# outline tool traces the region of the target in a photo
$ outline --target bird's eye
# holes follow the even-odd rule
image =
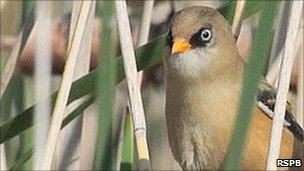
[[[203,27],[200,29],[194,34],[192,36],[190,40],[190,44],[191,44],[193,48],[196,47],[205,47],[209,45],[212,39],[213,35],[212,27],[208,25],[208,26]]]
[[[211,30],[207,29],[203,29],[201,32],[200,36],[201,36],[202,41],[206,42],[211,41],[209,40],[213,37],[212,36]]]

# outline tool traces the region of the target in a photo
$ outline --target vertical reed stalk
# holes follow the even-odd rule
[[[301,22],[301,23],[298,29],[297,42],[297,48],[296,46],[298,52],[297,55],[299,61],[298,62],[298,71],[296,71],[300,74],[298,76],[297,89],[297,106],[296,117],[303,129],[304,125],[304,100],[303,96],[304,92],[304,58],[303,42],[304,26],[303,17],[302,15]]]
[[[239,33],[240,28],[242,21],[242,13],[243,13],[246,2],[246,0],[240,0],[242,1],[237,1],[236,4],[235,14],[234,15],[232,27],[232,32],[234,35],[238,35]]]
[[[302,46],[300,50],[301,52],[300,51],[299,72],[298,84],[297,105],[297,118],[299,122],[303,129],[304,125],[304,100],[303,96],[304,90],[304,84],[303,86],[304,80],[304,71],[303,62],[304,64],[303,55],[304,55],[303,50],[303,43]],[[302,27],[301,29],[303,29]]]
[[[129,105],[125,107],[126,111],[123,114],[123,118],[121,134],[122,137],[119,139],[119,143],[122,147],[122,151],[119,155],[119,159],[117,168],[123,169],[124,170],[128,170],[132,169],[133,157],[133,132],[129,132],[134,130],[133,129],[133,124],[131,120],[129,119],[131,118],[129,109]],[[140,30],[137,42],[137,47],[141,46],[147,43],[148,41],[152,16],[154,1],[155,0],[151,0],[149,1],[145,1],[143,10],[141,26],[140,25]],[[138,84],[141,86],[142,83],[143,71],[141,71],[137,74]],[[128,102],[125,104],[130,104],[129,99],[128,97]],[[122,160],[120,160],[121,158],[122,156]]]
[[[267,74],[266,77],[267,81],[273,85],[273,86],[277,88],[278,86],[278,79],[280,67],[281,63],[282,63],[283,53],[285,51],[285,47],[283,47],[280,51],[278,55],[277,55],[275,60],[273,61],[271,66],[269,67],[268,68]]]
[[[280,60],[277,60],[277,56],[278,57],[282,50],[281,50],[284,44],[284,41],[286,37],[287,28],[289,15],[290,15],[290,7],[291,1],[282,1],[282,3],[280,5],[280,9],[279,9],[276,23],[274,27],[275,29],[274,38],[271,49],[268,65],[268,68],[272,68],[275,67],[274,69],[278,68],[277,69],[276,73],[277,77],[279,75],[279,71],[280,65],[274,66],[271,64],[273,64],[277,61],[281,64],[282,58],[282,56]]]
[[[137,42],[137,47],[141,46],[147,43],[148,42],[150,27],[152,16],[154,1],[155,0],[149,0],[144,2],[144,6],[142,18],[142,23],[140,27],[140,30]],[[141,86],[143,74],[143,71],[140,71],[138,74],[138,81]]]
[[[93,1],[83,1],[82,4],[79,17],[76,26],[75,34],[74,35],[71,46],[68,50],[68,56],[65,67],[62,80],[56,100],[54,109],[49,133],[43,160],[42,169],[47,170],[51,170],[52,161],[56,145],[62,122],[62,117],[65,111],[66,106],[73,78],[75,67],[77,60],[77,56],[81,47],[80,47],[83,37],[89,16],[90,11],[93,5]]]
[[[7,164],[6,157],[5,148],[4,144],[0,144],[0,170],[2,171],[7,170]]]
[[[50,117],[50,101],[47,97],[50,95],[51,87],[51,28],[51,9],[50,2],[46,1],[37,1],[37,9],[36,14],[37,28],[36,43],[35,66],[34,78],[35,82],[35,101],[41,102],[35,107],[34,112],[34,160],[34,169],[37,170],[42,167],[40,160],[43,156],[49,127]]]
[[[83,141],[89,135],[86,135],[87,129],[83,130],[85,125],[86,126],[94,125],[92,124],[83,123],[88,119],[84,119],[91,115],[83,115],[83,117],[79,117],[73,122],[69,124],[66,128],[62,130],[59,137],[58,144],[60,144],[56,150],[58,153],[58,169],[79,169],[79,167],[86,167],[82,164],[82,161],[90,158],[84,155],[88,154],[86,146]],[[78,54],[77,59],[76,68],[78,68],[74,73],[73,77],[73,81],[78,79],[89,73],[90,62],[91,56],[91,48],[92,36],[93,22],[95,10],[95,5],[96,1],[93,1],[94,3],[89,15],[87,25],[83,39],[81,42],[81,48]],[[75,34],[75,29],[80,12],[82,1],[74,1],[73,6],[69,34],[69,38],[68,47],[70,49],[73,38]],[[85,102],[87,97],[85,96],[69,104],[65,112],[64,117],[65,117],[72,111],[68,109],[73,110]],[[79,160],[71,163],[70,161],[78,157],[79,155]],[[79,170],[89,170],[92,168],[83,168]],[[69,156],[69,151],[74,153]]]
[[[144,1],[144,7],[142,17],[142,23],[140,27],[140,30],[137,42],[137,47],[141,46],[147,43],[148,42],[150,27],[152,16],[154,1],[155,0]]]
[[[145,170],[150,169],[149,156],[146,133],[146,126],[144,113],[139,84],[138,85],[137,72],[134,50],[132,43],[131,33],[127,11],[126,1],[115,1],[116,11],[116,15],[118,22],[118,27],[121,46],[123,57],[124,65],[128,87],[129,95],[134,126],[135,135],[135,139],[137,147],[138,156],[139,162],[139,170]]]
[[[297,118],[299,122],[303,129],[304,125],[304,100],[303,96],[304,92],[304,69],[303,62],[304,64],[303,55],[304,55],[303,50],[303,45],[302,43],[302,48],[299,50],[301,50],[300,55],[299,68],[298,89],[297,106],[297,113],[298,117]],[[302,27],[301,29],[303,29]]]
[[[78,146],[74,144],[78,144],[79,139],[79,131],[82,131],[79,129],[80,125],[79,122],[81,122],[80,119],[75,119],[74,121],[69,124],[66,128],[60,131],[60,134],[57,141],[57,144],[61,144],[56,147],[55,156],[53,160],[53,165],[51,166],[55,169],[69,169],[72,167],[68,167],[69,159],[70,161],[73,156],[74,152],[76,147]],[[68,49],[70,49],[73,38],[75,33],[75,29],[79,15],[82,2],[80,1],[75,1],[74,0],[71,14],[70,23],[68,45]],[[67,106],[65,112],[63,116],[64,118],[70,111],[70,109],[74,109],[77,105],[80,105],[77,103],[81,103],[81,100],[77,100]],[[76,67],[77,67],[81,69],[77,70],[74,71],[73,80],[74,81],[77,74],[76,72],[80,70],[80,73],[83,69],[83,68],[79,67],[79,62],[82,61],[78,58],[81,57],[80,52],[77,57]],[[68,154],[67,150],[68,151],[72,151],[73,153],[72,155],[67,156],[64,154]],[[77,165],[77,160],[70,165]],[[81,47],[80,51],[83,49]]]
[[[78,153],[79,158],[80,156],[79,163],[79,168],[77,169],[84,170],[91,170],[90,166],[92,165],[87,162],[92,162],[87,159],[91,159],[90,157],[86,156],[87,154],[93,156],[94,152],[95,136],[91,136],[96,134],[96,131],[94,131],[96,126],[96,117],[95,113],[89,112],[89,110],[85,110],[83,113],[82,122],[81,136],[79,148]],[[91,57],[92,34],[93,33],[94,21],[95,9],[96,5],[96,1],[94,1],[94,3],[89,15],[88,27],[86,29],[83,41],[82,42],[82,47],[79,54],[77,64],[78,68],[79,68],[74,75],[74,80],[76,80],[85,75],[89,73]],[[85,102],[86,99],[79,99],[79,104],[78,106]],[[93,144],[93,147],[88,145]]]
[[[293,61],[295,54],[295,50],[294,45],[296,40],[297,32],[299,26],[300,20],[302,14],[301,12],[303,8],[303,1],[293,1],[292,4],[291,14],[288,27],[287,35],[285,43],[285,49],[281,68],[279,81],[278,92],[276,100],[276,104],[274,110],[274,116],[273,120],[271,133],[270,144],[267,161],[267,165],[266,170],[273,170],[277,169],[276,166],[276,160],[278,159],[280,150],[281,141],[283,126],[284,119],[286,107],[287,98],[289,86],[291,72]]]

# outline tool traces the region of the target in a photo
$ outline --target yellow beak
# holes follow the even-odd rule
[[[178,38],[174,40],[171,53],[173,54],[174,53],[180,53],[188,51],[191,47],[190,43],[186,40],[184,39],[180,39]]]

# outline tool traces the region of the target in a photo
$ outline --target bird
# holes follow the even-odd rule
[[[176,13],[171,20],[169,27],[164,57],[166,93],[166,100],[165,111],[169,145],[175,159],[179,164],[183,170],[221,170],[224,168],[225,158],[235,123],[243,79],[244,69],[244,62],[238,53],[234,37],[228,23],[222,15],[216,10],[212,8],[203,6],[192,6],[181,10]],[[276,90],[262,78],[259,86],[252,112],[252,118],[250,123],[245,141],[244,149],[241,155],[241,170],[261,170],[266,168],[267,155],[271,130],[273,113],[276,95]],[[280,153],[280,158],[285,159],[295,159],[300,158],[304,161],[303,130],[293,116],[290,104],[287,104]]]

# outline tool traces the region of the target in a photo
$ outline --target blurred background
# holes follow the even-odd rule
[[[168,145],[164,109],[165,105],[164,80],[164,67],[160,63],[144,70],[141,85],[142,96],[147,125],[148,142],[152,168],[156,170],[181,170],[172,155]],[[98,104],[94,102],[84,111],[85,115],[78,115],[74,120],[61,130],[57,144],[52,169],[65,170],[89,170],[93,168],[98,126]],[[15,118],[20,113],[38,102],[35,96],[35,81],[34,77],[35,65],[36,43],[35,39],[40,30],[33,28],[32,32],[28,37],[23,49],[19,54],[15,69],[3,96],[1,94],[1,109],[0,122],[1,126]],[[51,68],[50,89],[49,96],[59,88],[66,59],[69,40],[70,25],[73,5],[73,1],[50,1],[50,27],[41,29],[50,29],[51,60],[49,64]],[[1,37],[0,42],[1,76],[18,41],[20,32],[26,28],[25,22],[30,22],[26,16],[34,21],[34,16],[31,12],[33,3],[28,3],[24,1],[9,1],[1,0],[1,22],[0,31]],[[33,168],[33,160],[31,151],[34,144],[34,128],[29,128],[1,144],[1,169],[5,170],[11,168],[28,170]],[[195,5],[203,5],[216,8],[228,2],[219,0],[205,1],[169,1],[157,0],[154,2],[148,42],[167,32],[168,23],[175,12],[183,8]],[[282,50],[284,45],[290,8],[290,2],[281,2],[275,21],[274,29],[272,33],[273,39],[272,47],[269,48],[269,57],[268,68],[265,72],[266,77],[275,87],[277,83]],[[295,104],[294,109],[297,118],[303,127],[303,105],[300,100],[299,94],[303,94],[303,39],[303,15],[298,33],[297,48],[290,86],[290,100]],[[235,35],[239,52],[245,62],[248,58],[258,19],[258,13],[243,21],[237,28]],[[127,96],[126,82],[122,81],[115,88],[115,96],[113,108],[113,137],[119,137],[122,127],[123,116],[126,112]],[[94,70],[97,66],[99,60],[103,58],[100,52],[101,45],[105,43],[100,35],[104,25],[102,20],[97,11],[92,22],[91,50],[89,54],[90,59],[89,69]],[[133,43],[135,48],[141,26],[144,1],[127,0]],[[112,22],[115,56],[121,55],[116,23]],[[70,106],[67,110],[74,110],[78,105]],[[81,65],[76,66],[76,70],[81,70]],[[81,142],[85,142],[83,147]],[[81,138],[82,136],[88,139]]]

